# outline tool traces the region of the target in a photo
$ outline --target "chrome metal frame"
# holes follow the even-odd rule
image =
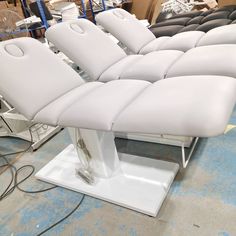
[[[189,162],[190,158],[191,158],[196,146],[199,139],[199,137],[195,137],[192,143],[190,151],[187,157],[187,158],[186,160],[186,155],[184,143],[183,142],[181,146],[182,156],[182,164],[183,168],[186,168]]]

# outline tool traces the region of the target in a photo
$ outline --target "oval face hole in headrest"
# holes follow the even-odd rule
[[[84,31],[79,25],[75,23],[71,23],[70,25],[71,29],[77,32],[78,33],[83,34],[84,32]]]
[[[117,17],[121,19],[125,19],[125,17],[122,13],[117,11],[113,11],[113,14]]]
[[[6,52],[13,56],[17,57],[21,57],[24,56],[24,51],[23,53],[22,49],[20,49],[17,45],[13,44],[9,44],[5,45],[5,48]]]

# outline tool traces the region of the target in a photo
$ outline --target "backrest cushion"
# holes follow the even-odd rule
[[[29,119],[33,119],[34,115],[45,106],[62,95],[74,88],[79,86],[84,83],[81,77],[45,46],[36,40],[31,38],[19,38],[6,41],[0,43],[0,94],[21,113]]]
[[[85,19],[77,19],[79,20],[70,21],[57,24],[51,27],[46,31],[46,35],[47,39],[55,45],[55,46],[72,60],[93,79],[97,80],[102,73],[108,68],[112,65],[126,56],[125,52],[117,45],[103,32],[91,22]]]
[[[135,53],[138,53],[144,46],[150,42],[155,39],[155,37],[153,33],[141,23],[132,15],[126,11],[122,9],[117,8],[99,13],[96,17],[96,21],[100,24],[131,50]]]

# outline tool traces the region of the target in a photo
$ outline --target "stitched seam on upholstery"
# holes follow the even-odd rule
[[[110,129],[112,132],[113,130],[113,128],[114,124],[124,110],[135,101],[136,101],[136,100],[145,90],[151,86],[152,86],[152,83],[148,82],[151,84],[148,85],[138,93],[128,102],[127,103],[119,112],[113,119]]]
[[[118,59],[113,65],[109,66],[102,71],[98,77],[98,81],[99,79],[103,73],[115,64],[117,63],[128,56],[124,51],[124,50],[121,49],[125,54],[122,58]]]
[[[139,55],[137,56],[142,56],[136,59],[138,60],[136,60],[133,62],[132,62],[134,66],[138,61],[142,60],[145,55]],[[120,75],[119,80],[125,72],[124,70]],[[127,68],[124,69],[127,70]],[[128,66],[127,65],[127,67],[128,67]]]
[[[101,82],[99,82],[103,84],[99,84],[101,85],[91,90],[83,96],[80,98],[83,99],[86,97],[95,90],[98,89],[103,85],[105,84]],[[74,102],[71,104],[61,113],[60,114],[58,117],[57,122],[57,124],[63,114],[66,112],[67,112],[67,111],[74,103]],[[74,101],[76,102],[79,100]]]
[[[61,94],[54,99],[49,102],[45,105],[40,108],[33,114],[33,118],[31,119],[34,119],[37,114],[43,109],[45,108],[50,104],[54,102],[61,97],[65,95],[75,89],[76,89],[82,85],[84,84],[81,84],[79,85],[78,86],[71,89],[67,91],[62,94]]]
[[[98,79],[98,82],[100,78],[103,74],[105,72],[112,67],[123,60],[129,57],[130,56],[132,55],[126,55],[126,57],[124,57],[119,60],[112,65],[105,69],[100,75]],[[120,80],[120,76],[121,76],[120,74],[119,78]],[[134,53],[134,55],[135,55],[135,54]]]
[[[195,44],[195,48],[198,47],[198,44],[200,41],[207,33],[206,33],[202,35]]]
[[[181,59],[186,53],[184,53],[179,57],[175,59],[177,60],[173,60],[175,61],[171,64],[166,72],[165,76],[164,74],[164,79],[168,78],[172,78],[171,77],[167,77],[168,72],[170,71],[177,61]]]

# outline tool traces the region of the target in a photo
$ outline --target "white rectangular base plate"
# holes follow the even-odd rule
[[[131,209],[152,216],[156,216],[165,198],[179,168],[178,164],[169,162],[151,159],[142,157],[119,153],[120,163],[121,169],[113,176],[107,179],[97,178],[95,185],[89,185],[83,182],[76,174],[76,169],[79,165],[79,160],[73,145],[70,145],[65,149],[36,174],[36,178],[60,186],[79,192]]]

